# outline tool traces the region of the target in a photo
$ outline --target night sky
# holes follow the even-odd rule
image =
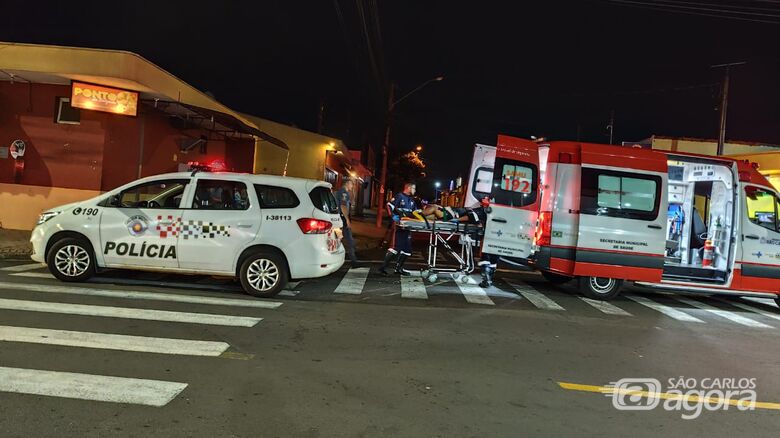
[[[111,2],[3,2],[0,40],[131,50],[138,53],[237,110],[316,131],[319,103],[324,102],[324,133],[342,138],[355,150],[366,144],[382,144],[384,108],[391,79],[398,85],[397,96],[440,74],[447,79],[429,85],[398,106],[391,146],[396,153],[423,143],[432,178],[451,179],[466,170],[474,142],[494,144],[498,133],[527,137],[532,135],[597,142],[607,142],[610,110],[615,112],[615,141],[633,141],[656,135],[717,138],[720,72],[709,68],[713,64],[748,61],[732,73],[727,139],[780,143],[780,1],[650,0],[515,1],[495,2],[352,0],[183,2],[166,1]],[[706,15],[729,15],[723,19]]]

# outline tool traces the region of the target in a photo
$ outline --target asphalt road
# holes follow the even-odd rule
[[[600,387],[623,378],[657,378],[665,385],[668,378],[755,378],[758,402],[780,403],[779,348],[780,310],[771,302],[662,295],[633,290],[607,307],[581,300],[570,285],[555,288],[533,274],[503,274],[495,289],[487,290],[442,278],[434,285],[412,280],[406,283],[357,270],[297,284],[274,300],[256,300],[242,294],[232,281],[110,271],[87,284],[61,284],[27,262],[0,262],[0,435],[4,437],[53,436],[475,436],[777,436],[780,405],[769,404],[745,413],[732,406],[726,411],[702,412],[698,419],[682,420],[680,410],[619,411],[611,399],[587,386],[564,389],[560,382]],[[650,400],[639,396],[633,404]],[[102,334],[125,335],[106,339]]]

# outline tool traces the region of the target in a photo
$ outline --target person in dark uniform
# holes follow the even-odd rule
[[[497,269],[497,265],[499,258],[499,256],[495,254],[488,254],[483,252],[481,256],[478,265],[480,269],[482,280],[479,286],[484,288],[491,287],[493,283],[494,274]],[[489,205],[489,199],[486,197],[480,201],[480,206],[471,210],[471,214],[477,217],[483,228],[486,226],[487,218],[487,209]]]
[[[393,248],[389,248],[385,256],[384,261],[379,271],[382,275],[388,275],[387,268],[393,259],[397,256],[396,273],[406,277],[412,274],[403,268],[405,262],[411,254],[411,231],[396,227],[395,236],[395,243]],[[412,211],[418,209],[413,196],[416,190],[416,185],[408,181],[404,186],[403,192],[398,194],[388,205],[392,219],[396,223],[400,222],[401,210],[407,210]]]
[[[350,214],[352,205],[351,198],[351,192],[355,184],[352,179],[346,179],[341,187],[335,194],[339,207],[339,211],[343,225],[342,229],[343,237],[343,243],[352,266],[357,268],[358,262],[355,251],[355,244],[352,232]]]

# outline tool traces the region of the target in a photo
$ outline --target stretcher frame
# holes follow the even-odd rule
[[[475,270],[474,247],[479,246],[479,239],[482,235],[482,227],[477,224],[469,223],[457,223],[434,221],[426,221],[413,221],[414,224],[424,224],[425,226],[412,226],[412,221],[401,221],[397,226],[402,229],[415,233],[423,233],[428,234],[427,266],[420,270],[421,276],[426,277],[431,282],[436,282],[439,273],[449,273],[456,277],[465,278]],[[440,247],[456,261],[458,267],[441,267],[437,266]],[[455,249],[453,240],[456,236],[460,250]],[[452,226],[441,226],[445,223]]]

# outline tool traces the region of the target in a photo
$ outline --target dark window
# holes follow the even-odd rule
[[[662,181],[660,177],[592,168],[582,168],[581,187],[581,213],[585,214],[618,217],[650,221],[657,219],[660,202],[660,194]]]
[[[101,206],[110,207],[135,208],[175,209],[180,208],[183,194],[187,185],[190,181],[186,179],[178,180],[160,180],[137,185],[124,190],[120,194],[111,197],[101,202]]]
[[[309,194],[309,195],[314,207],[326,213],[333,214],[339,213],[338,204],[330,189],[326,187],[315,187]]]
[[[493,185],[491,194],[496,204],[514,207],[521,207],[530,205],[536,203],[538,188],[538,169],[535,164],[520,162],[503,158],[497,158],[495,164],[493,175]]]
[[[473,183],[473,187],[471,187],[472,195],[475,199],[480,200],[490,195],[492,184],[493,170],[495,169],[488,167],[481,167],[476,169]]]
[[[778,218],[778,210],[780,207],[780,201],[773,192],[756,187],[750,186],[745,188],[748,219],[755,224],[775,232],[780,232],[780,218]]]
[[[254,184],[260,207],[265,209],[282,208],[292,208],[297,207],[300,203],[297,197],[293,191],[287,188],[273,186]]]
[[[80,109],[71,106],[69,97],[56,97],[55,122],[59,124],[80,124]]]
[[[223,180],[198,179],[193,201],[192,208],[197,209],[220,210],[245,210],[249,208],[249,200],[246,185],[242,182]]]

